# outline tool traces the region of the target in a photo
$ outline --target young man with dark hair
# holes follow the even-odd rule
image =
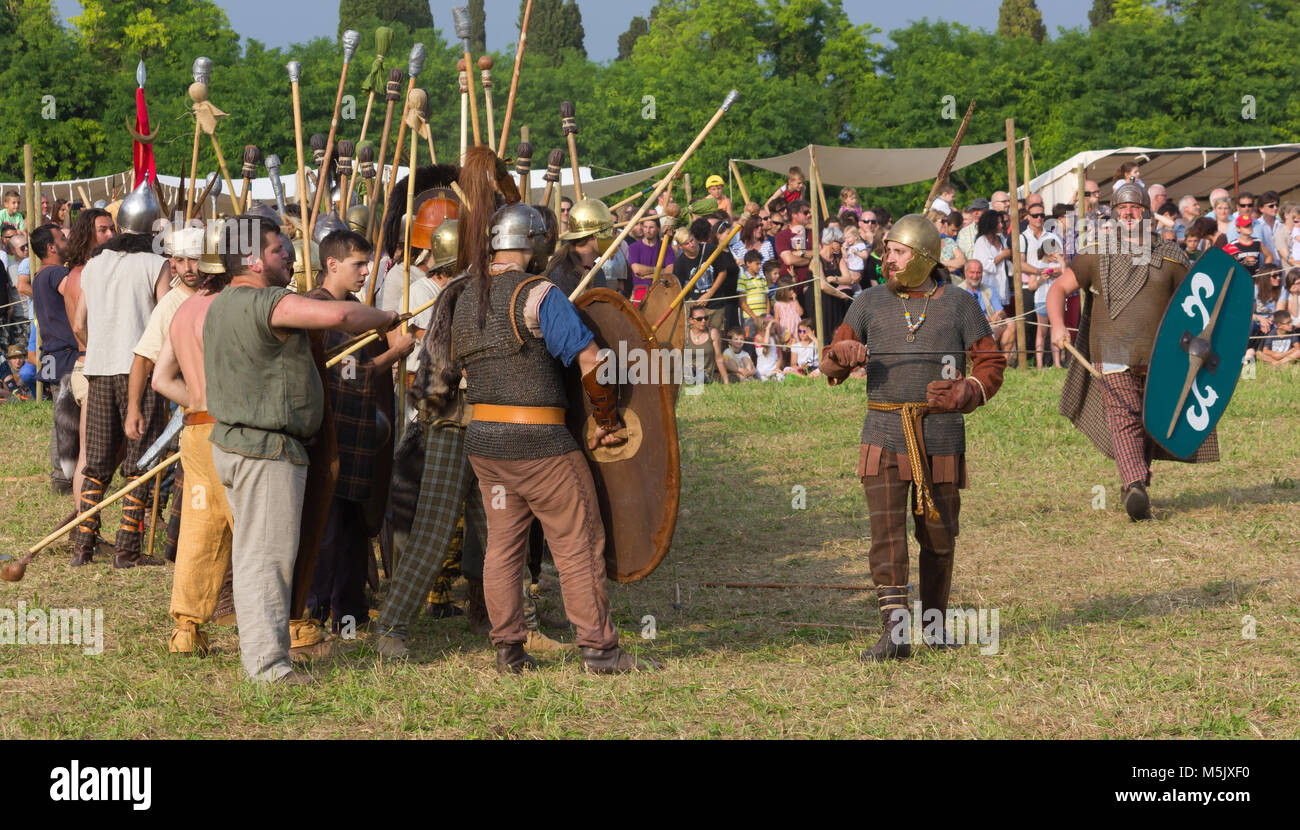
[[[215,423],[211,434],[214,468],[224,487],[233,519],[234,600],[240,625],[241,660],[250,679],[296,684],[313,682],[312,677],[292,671],[289,656],[291,591],[310,458],[305,443],[313,440],[324,418],[325,394],[312,353],[308,330],[334,329],[355,333],[392,327],[400,316],[353,302],[311,299],[290,293],[285,249],[278,227],[261,217],[240,217],[254,224],[255,251],[222,254],[232,283],[214,299],[203,324],[204,366],[208,410]]]
[[[79,347],[67,314],[64,296],[67,289],[68,270],[63,265],[66,251],[62,229],[41,227],[32,234],[31,249],[38,260],[40,269],[32,283],[33,307],[41,337],[39,374],[41,382],[50,385],[51,398],[57,398],[62,384],[72,371],[79,355]],[[51,463],[51,486],[55,493],[65,494],[72,492],[72,470],[64,470],[59,449],[59,431],[56,427],[51,433],[50,455]]]
[[[328,370],[328,392],[338,448],[338,475],[308,599],[308,617],[323,620],[333,616],[333,628],[337,633],[350,615],[354,627],[364,627],[370,620],[365,588],[370,547],[364,510],[373,490],[376,450],[384,445],[389,425],[379,424],[379,398],[393,394],[390,368],[413,350],[417,341],[408,333],[398,333],[386,350],[380,341],[349,356]],[[355,301],[369,274],[372,246],[362,235],[350,230],[337,230],[324,238],[319,246],[323,269],[321,285],[305,295],[309,298],[327,301]],[[341,332],[324,332],[324,347],[330,351],[347,339]]]
[[[1263,362],[1276,365],[1288,364],[1300,359],[1300,336],[1295,333],[1291,314],[1285,309],[1276,311],[1273,316],[1274,326],[1274,334],[1262,342],[1262,346],[1255,351]]]

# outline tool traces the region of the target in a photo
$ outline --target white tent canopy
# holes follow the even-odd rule
[[[1232,192],[1234,183],[1233,162],[1237,158],[1237,173],[1240,189],[1257,194],[1267,190],[1277,191],[1282,198],[1300,195],[1300,144],[1279,144],[1260,146],[1222,147],[1188,147],[1165,149],[1135,147],[1081,152],[1030,180],[1029,191],[1043,196],[1045,204],[1070,203],[1075,196],[1077,184],[1077,166],[1084,165],[1086,178],[1098,184],[1103,200],[1108,199],[1113,189],[1115,174],[1121,164],[1131,161],[1139,164],[1141,179],[1146,185],[1163,184],[1171,201],[1190,194],[1203,202],[1213,188],[1222,187]]]
[[[744,163],[785,176],[790,167],[799,165],[807,174],[811,167],[812,154],[814,150],[822,181],[827,184],[857,187],[889,187],[934,179],[949,151],[949,147],[886,149],[857,148],[811,145],[791,153],[762,159],[737,159]],[[959,170],[1006,149],[1004,142],[960,146],[951,170]]]

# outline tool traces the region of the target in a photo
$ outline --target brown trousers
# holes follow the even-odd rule
[[[959,486],[957,482],[931,483],[931,489],[935,507],[939,515],[937,519],[915,514],[916,497],[908,498],[912,481],[900,478],[900,455],[884,449],[880,454],[878,468],[861,477],[869,510],[871,544],[869,558],[873,581],[877,587],[904,587],[908,584],[909,562],[907,539],[907,517],[909,509],[913,511],[916,538],[919,545],[920,597],[923,609],[936,608],[946,612],[960,508]]]
[[[527,557],[529,530],[534,515],[541,523],[559,574],[564,605],[569,618],[576,627],[579,646],[607,649],[618,645],[618,631],[612,623],[609,604],[605,593],[604,532],[593,481],[585,456],[576,450],[563,455],[521,460],[502,460],[470,455],[469,460],[477,476],[487,519],[487,537],[483,575],[484,598],[492,625],[490,638],[494,645],[522,644],[527,638],[520,581]]]

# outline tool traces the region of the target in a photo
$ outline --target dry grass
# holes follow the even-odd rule
[[[107,563],[71,570],[62,548],[34,563],[21,584],[0,583],[0,607],[103,607],[106,621],[105,653],[89,657],[73,646],[0,646],[0,670],[7,717],[0,720],[0,738],[39,737],[952,737],[1298,737],[1300,608],[1297,594],[1300,369],[1261,370],[1257,380],[1243,381],[1220,431],[1225,461],[1213,466],[1158,464],[1153,492],[1157,521],[1134,525],[1122,513],[1114,468],[1054,412],[1062,374],[1013,372],[995,403],[968,420],[972,488],[965,493],[952,605],[1000,609],[1000,653],[984,656],[975,647],[886,666],[863,666],[855,656],[874,636],[876,609],[873,594],[818,590],[706,589],[705,581],[867,583],[865,502],[852,476],[864,403],[861,382],[834,391],[818,381],[714,388],[680,403],[684,494],[674,549],[661,569],[641,584],[609,587],[623,641],[666,662],[660,674],[614,678],[586,677],[573,659],[547,658],[541,671],[521,678],[498,678],[486,643],[469,635],[464,620],[422,621],[414,628],[410,661],[383,661],[362,646],[315,668],[320,687],[274,691],[241,682],[233,628],[212,631],[220,653],[205,661],[171,658],[166,651],[171,568],[116,572]],[[0,407],[0,496],[10,508],[0,525],[1,550],[16,554],[45,533],[69,508],[50,495],[44,478],[49,407]],[[656,617],[657,640],[640,640],[641,618]],[[1109,510],[1092,510],[1095,485],[1105,486]],[[1256,640],[1241,636],[1246,614],[1257,620]],[[806,489],[806,510],[791,509],[796,485]]]

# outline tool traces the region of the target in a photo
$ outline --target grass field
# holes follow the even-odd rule
[[[1219,430],[1224,461],[1202,466],[1157,463],[1152,491],[1157,521],[1133,525],[1121,510],[1115,468],[1054,411],[1063,373],[1011,372],[999,397],[967,420],[972,488],[964,493],[952,606],[998,610],[1001,627],[998,654],[971,647],[888,665],[862,665],[856,653],[875,640],[878,616],[873,592],[707,588],[704,582],[868,583],[866,502],[853,475],[865,398],[860,380],[832,390],[821,380],[710,388],[679,405],[683,492],[674,548],[658,571],[640,584],[609,587],[623,641],[667,664],[661,673],[610,678],[583,675],[574,658],[543,658],[542,670],[522,677],[498,677],[488,642],[470,635],[464,620],[421,620],[412,631],[410,661],[384,661],[363,646],[313,666],[318,687],[272,690],[241,681],[234,628],[212,628],[217,653],[204,661],[168,655],[170,567],[116,572],[106,563],[69,569],[65,542],[34,561],[22,583],[0,583],[0,608],[104,608],[104,652],[94,657],[71,645],[0,645],[1,738],[738,737],[1139,738],[1300,737],[1300,550],[1300,370],[1260,368],[1257,379],[1243,380]],[[19,553],[46,533],[70,507],[49,494],[46,469],[49,404],[0,407],[0,552]],[[641,639],[645,615],[655,617],[656,639]],[[559,617],[558,597],[551,595],[545,608]],[[1107,509],[1093,507],[1103,486]],[[1242,634],[1253,617],[1255,638]]]

